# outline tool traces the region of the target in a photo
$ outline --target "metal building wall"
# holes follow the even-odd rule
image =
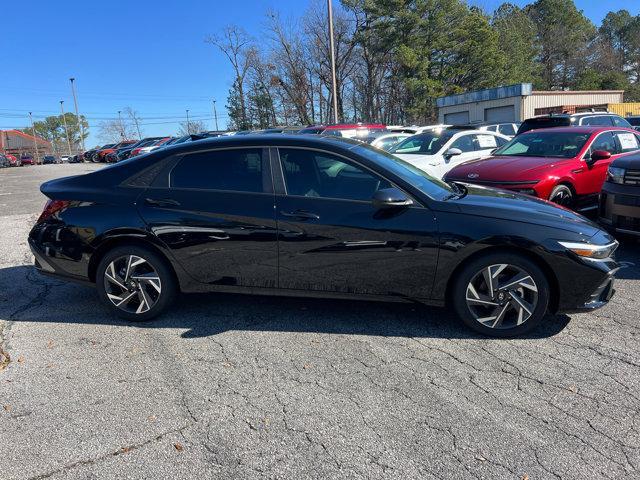
[[[598,106],[619,103],[623,101],[623,91],[592,91],[574,92],[534,91],[532,95],[523,98],[523,106],[520,121],[532,117],[536,115],[536,109],[549,109],[554,107],[569,106],[573,107],[584,106]]]

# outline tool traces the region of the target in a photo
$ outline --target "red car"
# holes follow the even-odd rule
[[[20,164],[23,165],[34,165],[36,164],[33,156],[29,154],[23,154],[20,158]]]
[[[103,149],[98,152],[96,157],[99,162],[107,162],[106,156],[110,153],[114,153],[117,149],[125,147],[128,145],[131,145],[137,142],[136,140],[127,140],[119,143],[110,148]]]
[[[10,166],[22,166],[22,162],[16,156],[9,154],[5,154],[5,157],[8,159]]]
[[[508,143],[498,149],[488,158],[467,162],[452,169],[445,176],[444,180],[469,183],[511,190],[549,200],[567,207],[585,210],[597,207],[597,199],[605,179],[609,164],[616,158],[626,153],[640,150],[640,132],[625,128],[591,126],[587,127],[565,127],[534,130],[518,135]]]

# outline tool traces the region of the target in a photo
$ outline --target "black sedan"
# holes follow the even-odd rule
[[[167,308],[178,292],[218,291],[294,295],[311,295],[409,301],[453,308],[466,325],[485,334],[505,337],[522,334],[539,324],[548,312],[568,312],[595,309],[607,303],[613,293],[613,275],[618,267],[612,257],[618,243],[601,228],[575,213],[534,198],[487,188],[440,181],[391,155],[358,142],[336,138],[286,135],[250,135],[201,140],[165,148],[85,175],[53,180],[42,185],[41,191],[51,199],[28,237],[37,269],[45,273],[95,284],[102,302],[114,313],[128,320],[148,320]]]

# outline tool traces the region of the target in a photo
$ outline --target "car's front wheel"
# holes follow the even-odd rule
[[[566,185],[556,185],[553,189],[550,195],[549,200],[554,203],[569,208],[573,206],[574,200],[574,196],[572,190]]]
[[[132,321],[143,321],[152,319],[163,312],[173,301],[177,292],[177,283],[171,270],[165,259],[149,249],[133,245],[117,247],[107,253],[99,263],[96,274],[96,284],[100,298],[111,311],[122,318]]]
[[[547,312],[550,295],[549,283],[545,275],[537,265],[526,257],[516,254],[490,254],[476,259],[465,265],[455,280],[451,297],[455,309],[458,315],[467,326],[483,334],[498,337],[509,337],[524,334],[539,325]]]

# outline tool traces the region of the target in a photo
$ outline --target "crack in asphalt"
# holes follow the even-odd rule
[[[76,461],[51,471],[30,477],[28,480],[43,480],[59,473],[66,472],[81,466],[92,465],[104,460],[126,454],[144,447],[150,444],[161,440],[168,435],[181,433],[191,425],[184,425],[184,426],[161,433],[140,443],[129,445],[110,452],[100,456]]]

